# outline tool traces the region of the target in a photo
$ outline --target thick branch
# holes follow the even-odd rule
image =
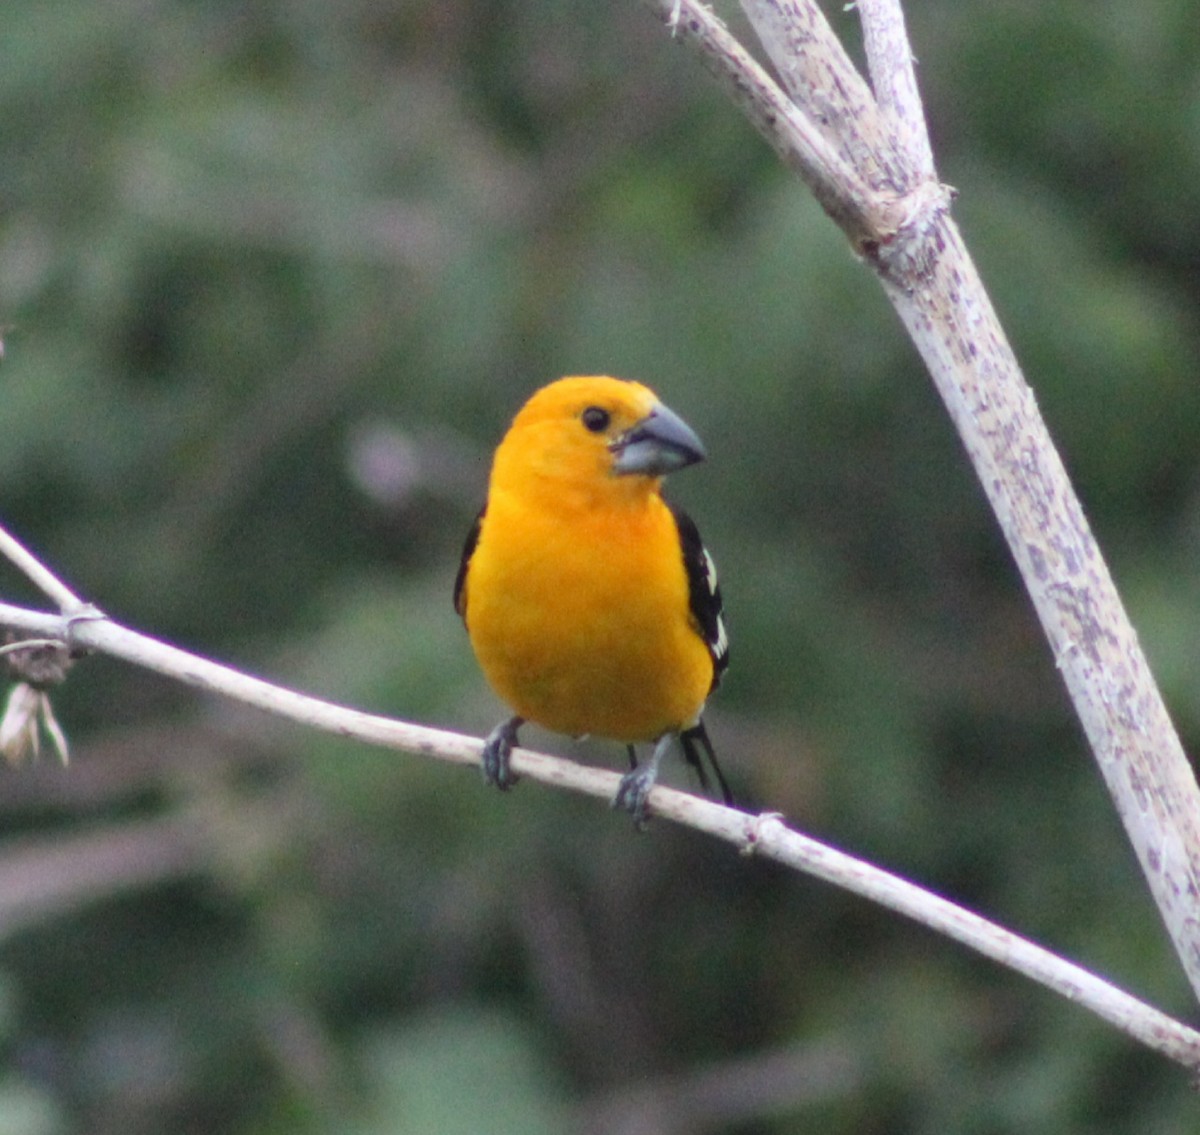
[[[1193,988],[1200,993],[1200,791],[1134,631],[1060,459],[953,222],[944,216],[929,235],[938,250],[918,279],[883,275],[884,288],[925,360],[989,498],[1036,609],[1091,747]]]
[[[859,213],[877,227],[864,237],[860,227],[841,227],[876,273],[931,372],[1012,551],[1111,795],[1193,988],[1200,996],[1200,791],[1124,608],[1028,386],[956,227],[947,214],[949,195],[931,179],[932,161],[898,0],[860,0],[866,29],[865,44],[880,103],[846,73],[849,61],[814,0],[744,0],[742,4],[799,106],[820,115],[824,136],[857,169],[857,177],[844,187],[823,183],[821,203],[835,221],[843,212],[836,199],[861,201],[860,181],[879,191]],[[674,0],[700,42],[706,25],[691,16],[691,0]],[[898,217],[882,209],[888,187],[903,190]],[[726,84],[738,88],[739,55],[725,55]],[[757,85],[741,82],[743,107],[760,97]],[[746,112],[761,130],[766,106],[752,104]],[[719,47],[699,42],[708,59]],[[648,1],[667,18],[663,3]]]

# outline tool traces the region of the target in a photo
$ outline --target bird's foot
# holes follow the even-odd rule
[[[518,741],[518,729],[524,722],[523,718],[515,716],[497,725],[489,734],[484,743],[481,761],[483,775],[486,783],[505,791],[512,787],[519,779],[510,767],[510,759],[511,751]]]
[[[656,781],[657,769],[652,763],[634,769],[622,776],[617,792],[612,802],[612,807],[626,811],[632,816],[635,827],[641,831],[645,828],[649,817],[647,807],[649,794]]]
[[[636,766],[636,752],[632,744],[628,748],[632,769],[622,777],[611,806],[627,811],[631,815],[638,830],[644,830],[649,817],[647,806],[649,795],[656,782],[659,768],[665,753],[677,735],[669,732],[658,739],[648,762],[640,767]]]

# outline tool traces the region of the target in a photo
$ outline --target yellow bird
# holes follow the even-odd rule
[[[562,378],[536,392],[519,412],[495,454],[486,502],[467,538],[453,598],[487,681],[516,714],[491,731],[482,754],[486,781],[507,790],[515,781],[508,759],[525,720],[571,736],[593,735],[626,743],[631,763],[613,802],[643,824],[661,759],[676,736],[705,789],[709,785],[701,755],[706,755],[726,803],[732,799],[700,715],[729,661],[716,569],[691,519],[661,496],[662,476],[705,459],[704,447],[692,429],[642,384],[604,376]],[[639,768],[634,744],[654,741],[651,760]]]

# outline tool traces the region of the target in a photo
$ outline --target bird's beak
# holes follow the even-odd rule
[[[656,403],[650,413],[613,441],[608,448],[614,453],[613,472],[617,474],[636,474],[650,476],[661,476],[706,459],[706,451],[698,436],[678,415],[661,403]]]

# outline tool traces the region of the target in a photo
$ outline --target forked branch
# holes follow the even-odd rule
[[[1200,996],[1200,792],[1170,717],[1069,479],[956,225],[949,215],[950,193],[936,181],[899,0],[858,0],[873,90],[855,70],[815,0],[743,0],[743,6],[789,94],[794,114],[785,118],[772,112],[784,93],[743,61],[746,51],[726,52],[728,33],[705,6],[692,0],[646,0],[700,55],[777,150],[800,146],[815,132],[839,164],[792,158],[824,208],[877,276],[931,373],[1009,544],[1103,776],[1194,991]]]

